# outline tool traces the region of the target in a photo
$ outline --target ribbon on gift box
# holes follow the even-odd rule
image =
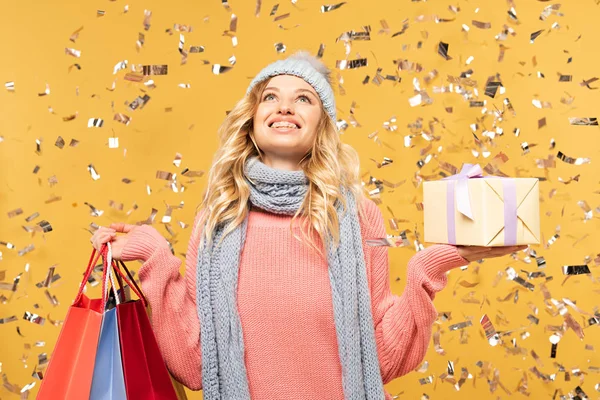
[[[463,215],[472,220],[474,219],[471,208],[468,184],[469,179],[483,178],[483,172],[479,164],[470,164],[464,163],[459,173],[442,179],[452,181],[447,186],[447,220],[448,242],[451,244],[456,244],[456,231],[455,208]],[[493,178],[502,179],[503,189],[504,213],[504,243],[506,246],[515,245],[517,240],[517,205],[516,186],[513,178],[505,178],[493,176],[487,176],[487,178]]]

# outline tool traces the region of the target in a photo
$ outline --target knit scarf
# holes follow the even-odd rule
[[[237,308],[237,290],[240,255],[244,245],[248,221],[247,216],[241,225],[227,235],[218,246],[226,226],[217,225],[210,249],[204,236],[198,252],[197,269],[197,309],[200,322],[203,394],[205,400],[251,400],[244,357],[244,348],[242,328]],[[342,370],[342,385],[346,400],[385,399],[376,346],[370,296],[368,286],[356,200],[349,190],[341,188],[347,202],[348,212],[343,213],[340,204],[336,207],[339,219],[340,241],[336,248],[330,240],[327,256],[337,339]],[[248,159],[244,166],[245,178],[250,186],[250,199],[251,205],[276,214],[293,215],[299,208],[308,190],[308,180],[303,171],[288,171],[271,168],[254,156]],[[261,251],[261,249],[250,249],[247,251]],[[323,399],[329,395],[323,392]]]

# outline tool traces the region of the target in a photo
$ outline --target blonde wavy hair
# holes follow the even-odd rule
[[[298,165],[304,172],[309,182],[306,196],[298,210],[292,217],[290,231],[295,238],[302,241],[294,232],[294,224],[297,219],[302,219],[302,236],[310,246],[326,259],[325,255],[309,233],[317,232],[324,246],[329,245],[330,234],[336,248],[339,244],[339,223],[335,205],[337,200],[341,202],[344,212],[348,211],[346,202],[341,190],[342,186],[353,193],[357,203],[359,218],[364,218],[364,200],[366,196],[359,177],[359,155],[350,145],[342,143],[336,126],[329,116],[321,103],[322,114],[318,125],[316,138],[311,148]],[[256,85],[250,93],[239,101],[228,114],[218,130],[219,146],[214,156],[202,202],[198,206],[196,212],[202,213],[194,229],[195,234],[203,225],[203,236],[207,241],[209,248],[213,241],[215,228],[222,224],[230,224],[225,228],[222,238],[239,226],[248,214],[250,189],[244,175],[244,166],[247,158],[257,156],[263,161],[263,154],[255,142],[253,131],[253,120],[264,89],[270,79],[266,79]],[[331,85],[330,71],[326,69],[325,77]],[[200,240],[201,247],[204,240]]]

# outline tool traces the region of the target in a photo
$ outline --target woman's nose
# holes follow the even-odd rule
[[[289,105],[286,103],[282,103],[279,108],[279,112],[285,114],[293,114],[293,108]]]

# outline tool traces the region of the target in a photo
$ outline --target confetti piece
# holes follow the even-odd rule
[[[584,81],[580,82],[580,86],[584,86],[591,90],[594,90],[598,88],[596,87],[591,88],[590,84],[599,80],[600,78],[596,77],[594,77],[587,80],[582,80]]]
[[[567,156],[561,152],[559,151],[557,155],[557,158],[566,163],[576,165],[580,165],[592,162],[589,158],[572,158]]]
[[[572,182],[579,182],[579,178],[581,175],[582,174],[578,174],[574,176],[572,176],[568,179],[570,180],[565,180],[559,176],[558,179],[558,181],[567,185]]]
[[[550,357],[552,358],[556,358],[557,348],[558,343],[552,343],[551,346],[551,352]]]
[[[79,28],[70,35],[69,40],[72,40],[70,41],[75,42],[78,37],[80,32],[82,31],[84,27],[82,26]]]
[[[491,27],[491,23],[487,22],[482,22],[474,20],[472,20],[472,22],[473,26],[474,26],[481,29],[490,29]]]
[[[286,48],[285,44],[281,43],[275,43],[275,48],[276,52],[282,54],[280,53],[285,53],[286,49]]]
[[[499,343],[500,339],[499,335],[497,334],[495,329],[487,314],[484,314],[481,319],[480,322],[485,332],[486,337],[488,341],[491,346],[495,346]]]
[[[182,171],[181,175],[188,177],[201,177],[203,176],[205,172],[203,171],[192,171],[187,168]]]
[[[543,31],[544,30],[539,30],[532,33],[531,32],[530,39],[530,43],[532,43],[533,44],[536,38],[540,36]]]
[[[562,270],[564,275],[572,275],[589,274],[591,273],[589,267],[586,265],[566,265],[561,268],[563,269]]]
[[[584,211],[584,222],[587,221],[591,220],[593,217],[593,212],[592,210],[586,201],[578,201],[577,203],[580,208]]]
[[[114,116],[113,120],[120,122],[128,126],[131,121],[131,118],[128,116],[124,114],[120,113],[116,113]]]
[[[26,310],[23,319],[24,319],[32,323],[39,325],[44,325],[45,320],[46,319],[36,314],[31,313],[27,311]]]
[[[0,318],[0,324],[4,324],[17,321],[18,319],[16,315],[12,315],[14,316],[4,318]]]
[[[141,110],[145,106],[150,99],[149,95],[146,94],[142,96],[138,96],[134,101],[129,104],[129,109],[133,111],[137,109],[139,107]]]
[[[102,119],[96,118],[90,118],[88,121],[88,128],[94,127],[98,127],[98,128],[102,127],[104,122]]]
[[[345,4],[346,4],[346,2],[342,2],[337,4],[331,5],[322,5],[320,9],[321,9],[321,13],[324,13],[336,10],[337,9],[338,9]]]
[[[78,58],[81,56],[81,52],[82,51],[71,48],[65,48],[65,53],[66,55],[70,55],[74,57]]]
[[[354,69],[367,66],[368,62],[366,58],[360,58],[362,59],[348,60],[337,60],[336,63],[336,68],[338,68],[342,70],[349,69]]]
[[[168,181],[172,180],[174,175],[172,173],[164,171],[157,171],[156,173],[156,177],[157,179],[170,180]]]
[[[451,325],[448,328],[450,331],[459,330],[472,326],[472,322],[469,320],[463,322]]]
[[[437,331],[433,333],[433,336],[434,348],[437,353],[441,355],[445,355],[446,353],[444,349],[442,347],[440,343],[440,333],[441,332]]]
[[[275,22],[276,22],[289,17],[292,14],[288,13],[286,13],[275,17],[273,20]]]
[[[223,66],[219,64],[214,64],[212,70],[213,74],[218,75],[226,72],[230,70],[233,67]]]
[[[143,25],[145,30],[147,31],[150,29],[151,25],[151,20],[152,12],[149,10],[144,10],[144,16]]]
[[[537,108],[541,109],[542,108],[552,108],[552,106],[550,102],[544,102],[537,99],[533,99],[535,100],[532,100],[532,104]]]
[[[44,293],[46,297],[50,303],[51,304],[56,307],[57,306],[60,304],[58,300],[55,295],[51,295],[49,291],[45,289]]]
[[[505,270],[507,274],[507,279],[515,282],[532,291],[535,289],[535,286],[529,282],[526,281],[522,278],[518,276],[515,270],[511,267],[507,267]]]
[[[136,40],[136,49],[139,53],[139,51],[143,46],[145,43],[145,34],[141,32],[138,32],[138,40]]]
[[[119,62],[114,66],[113,71],[113,75],[118,73],[121,70],[126,69],[128,64],[128,60],[124,60]]]
[[[34,250],[35,248],[34,244],[30,244],[18,252],[18,255],[21,256],[22,256]]]
[[[405,247],[410,245],[410,242],[408,241],[406,231],[402,231],[399,235],[395,236],[393,235],[389,235],[385,238],[369,239],[366,240],[366,244],[370,246],[376,247],[380,246],[399,247]]]
[[[23,214],[23,212],[22,208],[17,208],[17,209],[10,211],[7,214],[9,218],[12,218],[19,215]]]
[[[96,172],[95,167],[94,168],[93,164],[89,164],[87,168],[90,173],[91,176],[93,180],[97,180],[100,179],[100,175]]]
[[[40,93],[38,93],[38,95],[39,97],[46,96],[50,94],[50,89],[49,84],[46,83],[46,88],[44,92]]]
[[[50,316],[50,314],[48,314],[47,318],[50,323],[55,326],[59,326],[63,324],[64,322],[64,320],[53,320]]]
[[[63,117],[63,121],[65,122],[74,120],[78,115],[78,113],[70,115],[69,116]]]
[[[598,122],[597,118],[593,117],[589,117],[585,118],[581,117],[569,117],[569,121],[570,125],[587,126],[598,126]]]
[[[168,73],[168,65],[142,65],[141,68],[142,73],[144,76],[157,75],[167,75]]]
[[[51,225],[48,221],[42,220],[36,225],[43,231],[41,232],[45,233],[49,232],[53,230]]]
[[[449,44],[441,41],[438,44],[438,54],[447,60],[451,60],[453,58],[448,55]]]

